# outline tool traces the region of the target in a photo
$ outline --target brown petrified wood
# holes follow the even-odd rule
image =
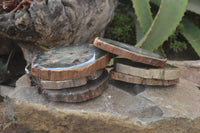
[[[97,47],[104,50],[109,52],[123,57],[138,62],[142,63],[147,64],[158,67],[164,67],[167,60],[163,57],[156,54],[150,51],[149,51],[139,48],[123,43],[116,41],[108,39],[100,38],[99,37],[95,39],[94,44]]]
[[[87,84],[88,80],[95,80],[101,76],[103,72],[103,70],[101,69],[99,70],[98,70],[94,73],[91,75],[90,76],[77,79],[68,80],[60,81],[54,81],[44,80],[40,80],[41,87],[47,89],[63,89],[67,88],[76,87],[82,86]]]
[[[115,58],[114,63],[115,61],[115,71],[134,76],[148,79],[152,79],[167,80],[175,80],[179,78],[180,76],[180,69],[174,66],[167,64],[166,63],[165,67],[159,68],[154,67],[140,63],[132,61],[127,59],[121,58]]]
[[[97,70],[105,68],[106,66],[109,62],[110,58],[109,59],[109,54],[88,44],[89,45],[72,46],[57,48],[51,50],[44,53],[44,54],[40,55],[34,60],[32,64],[31,73],[32,75],[44,80],[58,81],[76,79],[89,76],[90,75],[97,71]]]
[[[80,87],[71,88],[59,90],[50,90],[42,89],[42,91],[43,95],[47,97],[49,99],[53,101],[71,102],[73,103],[86,101],[93,98],[100,96],[103,92],[104,90],[108,88],[108,81],[109,83],[108,76],[108,72],[106,71],[104,71],[101,77],[100,77],[96,80],[92,80],[87,83],[87,85]]]
[[[111,71],[110,74],[112,79],[121,81],[129,83],[138,84],[146,85],[155,86],[168,86],[177,84],[179,81],[179,79],[173,80],[164,80],[152,79],[148,79],[139,77],[126,74],[114,71]]]

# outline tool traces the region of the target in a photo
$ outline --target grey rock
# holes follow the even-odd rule
[[[181,78],[191,81],[195,83],[199,86],[200,86],[200,79],[199,81],[200,77],[200,60],[192,60],[194,61],[188,60],[184,60],[186,61],[168,61],[168,63],[176,66],[180,68],[181,72],[180,70],[180,74]]]
[[[6,86],[0,85],[0,96],[5,97],[7,97],[9,94],[10,93],[14,91],[14,87]]]
[[[76,104],[70,104],[66,103],[54,102],[48,100],[38,93],[36,87],[24,86],[22,87],[18,86],[15,92],[11,93],[7,101],[8,110],[7,111],[10,117],[15,119],[18,124],[21,124],[30,129],[33,129],[37,131],[56,132],[83,133],[93,132],[98,133],[106,132],[113,133],[129,133],[131,132],[142,133],[146,132],[151,133],[175,133],[179,132],[184,133],[200,133],[200,91],[192,82],[181,79],[179,84],[177,86],[165,87],[153,87],[133,85],[120,82],[120,86],[114,82],[110,84],[108,89],[101,96],[90,101]],[[127,91],[129,90],[135,90],[133,91]],[[141,91],[137,90],[141,89]]]

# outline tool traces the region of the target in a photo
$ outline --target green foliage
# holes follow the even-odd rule
[[[134,24],[134,18],[132,17],[126,16],[126,15],[122,13],[117,13],[119,14],[116,14],[112,23],[107,29],[105,35],[108,39],[109,38],[120,41],[125,42],[129,42],[129,44],[132,40],[133,41]]]
[[[195,51],[199,56],[200,58],[200,23],[198,18],[195,22],[196,16],[200,15],[200,0],[189,0],[187,6],[187,10],[196,14],[197,15],[191,14],[193,13],[186,13],[186,15],[184,18],[184,19],[181,23],[182,27],[181,30],[178,31],[181,35],[185,37],[185,38],[193,48]],[[176,32],[172,34],[172,36],[168,39],[171,40],[171,39],[174,41],[170,41],[170,48],[174,50],[175,52],[180,51],[187,48],[186,42],[181,42],[177,41],[176,42],[177,38]],[[152,3],[158,6],[160,5],[161,1],[162,0],[150,0]],[[169,6],[173,6],[175,5],[171,5]],[[188,14],[190,15],[188,16],[187,16]],[[194,23],[196,24],[193,24]]]
[[[200,29],[195,25],[193,23],[186,19],[185,18],[182,22],[184,26],[183,31],[182,29],[181,33],[187,40],[191,45],[199,56],[200,58]]]
[[[167,39],[167,43],[171,49],[175,52],[180,52],[188,48],[189,43],[200,57],[200,0],[128,0],[119,0],[119,1],[129,6],[132,4],[128,2],[132,2],[134,10],[135,16],[132,14],[127,15],[122,12],[117,12],[113,22],[107,31],[106,37],[120,41],[128,43],[134,42],[132,38],[136,38],[137,40],[136,46],[144,48],[150,50],[152,50],[163,55],[164,54],[162,46]],[[135,18],[133,18],[137,16],[137,22]],[[130,31],[134,29],[134,32]],[[182,21],[180,20],[185,19]]]
[[[175,42],[170,44],[170,48],[175,52],[178,53],[176,52],[180,52],[186,49],[187,49],[187,44],[183,42],[175,41]]]
[[[140,25],[143,31],[143,33],[146,33],[149,29],[152,24],[153,20],[153,18],[151,14],[150,6],[148,0],[132,0],[133,2],[133,6],[135,10],[135,12],[137,16],[138,20],[140,23]]]
[[[184,41],[180,41],[178,37],[179,37],[180,32],[183,31],[184,27],[184,25],[183,24],[179,24],[179,26],[177,27],[175,32],[170,36],[168,41],[170,46],[170,50],[171,48],[174,52],[179,53],[177,52],[182,52],[182,51],[187,49],[187,43]]]
[[[160,47],[165,40],[172,34],[181,20],[182,16],[183,16],[186,9],[187,4],[187,0],[161,0],[160,8],[149,29],[145,34],[145,35],[136,45],[136,46],[145,48],[146,49],[150,50],[154,50]],[[145,15],[149,14],[150,13],[139,13],[142,12],[147,12],[150,10],[144,10],[140,8],[144,2],[140,2],[142,1],[140,0],[132,0],[135,10],[137,11],[136,14],[138,18],[138,20],[141,26],[142,24],[143,24],[145,19],[139,19],[141,18],[150,17]],[[135,6],[138,5],[141,4],[140,6]],[[146,1],[148,2],[148,0],[145,0]],[[146,8],[148,7],[146,6],[145,6]],[[140,27],[144,28],[143,27],[143,26]]]
[[[1,69],[4,65],[3,59],[0,58],[0,67]]]

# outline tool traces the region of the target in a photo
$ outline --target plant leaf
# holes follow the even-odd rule
[[[183,22],[184,26],[183,30],[180,31],[180,32],[188,41],[194,49],[195,51],[199,56],[200,58],[200,30],[197,26],[187,19],[183,19],[182,24]]]
[[[161,0],[151,0],[149,1],[158,6],[160,6]]]
[[[136,46],[144,48],[149,50],[153,50],[158,48],[174,31],[181,20],[183,16],[186,9],[187,4],[187,0],[162,0],[160,6],[160,8],[151,26],[148,31],[140,42],[137,43]]]
[[[150,27],[153,21],[153,18],[151,13],[150,6],[148,0],[132,0],[133,6],[135,10],[135,12],[137,16],[138,20],[143,31],[143,33],[146,33]]]
[[[188,1],[187,10],[188,10],[197,14],[200,14],[200,0],[190,0]],[[161,1],[162,0],[151,0],[149,1],[158,6],[159,6]]]

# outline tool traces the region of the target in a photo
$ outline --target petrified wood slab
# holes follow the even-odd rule
[[[109,52],[123,57],[138,62],[151,65],[154,66],[160,67],[164,67],[167,60],[165,58],[150,51],[149,51],[139,48],[123,43],[116,41],[108,39],[100,38],[96,38],[94,42],[94,45],[99,48]]]
[[[88,44],[89,45],[73,46],[57,48],[56,48],[46,52],[43,54],[36,57],[32,64],[31,73],[32,75],[44,80],[58,81],[76,79],[89,76],[89,75],[93,74],[97,70],[105,68],[106,66],[109,62],[110,58],[109,59],[109,54]]]
[[[138,84],[146,85],[155,86],[168,86],[177,84],[179,81],[179,79],[173,80],[164,80],[152,79],[148,79],[139,77],[126,74],[118,72],[112,71],[110,73],[112,79],[121,81],[129,83]]]
[[[40,80],[40,85],[41,83],[42,88],[49,89],[62,89],[66,88],[77,87],[82,86],[87,84],[88,80],[95,80],[101,76],[103,72],[103,70],[101,69],[99,70],[98,70],[93,74],[87,77],[76,79],[69,80],[59,81],[54,81],[44,80]]]
[[[102,94],[104,90],[108,88],[108,81],[109,83],[108,77],[108,73],[109,72],[105,71],[104,72],[101,77],[100,77],[96,80],[92,80],[87,83],[87,85],[80,87],[71,88],[59,90],[49,90],[43,89],[42,91],[43,95],[47,97],[49,99],[53,101],[71,102],[73,103],[78,102],[83,102],[101,95]]]
[[[169,80],[175,80],[179,78],[180,74],[180,69],[174,66],[167,64],[162,68],[158,68],[147,65],[140,63],[135,62],[127,59],[121,58],[116,58],[115,61],[115,71],[127,74],[138,77],[149,79]]]

